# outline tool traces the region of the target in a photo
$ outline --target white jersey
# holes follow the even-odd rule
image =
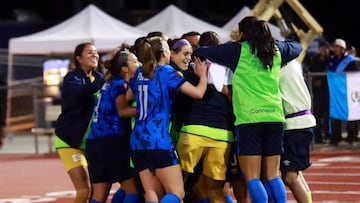
[[[221,92],[223,88],[224,85],[231,85],[232,83],[232,79],[233,73],[230,68],[227,67],[213,62],[209,62],[211,63],[208,73],[208,84],[213,84],[218,92]]]
[[[311,110],[311,96],[303,76],[302,67],[298,61],[294,60],[291,61],[285,66],[280,70],[280,81],[279,81],[282,100],[284,112],[285,116],[307,110]],[[289,118],[287,118],[284,127],[285,130],[298,129],[313,127],[317,124],[314,116],[310,113],[305,114],[296,116]]]

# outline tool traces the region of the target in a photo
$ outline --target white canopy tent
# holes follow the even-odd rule
[[[72,53],[76,45],[82,42],[89,41],[93,42],[99,51],[108,51],[113,49],[123,43],[133,43],[135,39],[145,34],[144,32],[112,17],[93,5],[90,5],[72,17],[57,25],[40,32],[26,36],[14,38],[10,39],[9,46],[9,54],[39,54],[62,53]]]
[[[229,31],[216,26],[201,20],[191,15],[190,15],[173,5],[170,5],[164,9],[160,12],[142,23],[136,26],[138,28],[146,32],[158,31],[162,32],[171,38],[177,38],[181,37],[181,35],[190,31],[196,31],[201,33],[207,31],[213,31],[217,33],[220,37],[222,42],[226,42],[226,41],[230,40],[230,33]]]
[[[240,11],[225,24],[222,28],[230,31],[239,29],[238,28],[238,24],[244,17],[253,15],[252,14],[252,12],[250,8],[246,6],[244,6]],[[284,40],[284,38],[281,34],[281,30],[276,26],[270,23],[268,23],[270,30],[274,38],[278,40]]]
[[[12,74],[13,72],[13,55],[19,54],[26,55],[45,55],[58,54],[73,53],[76,45],[80,43],[88,41],[94,43],[94,44],[99,52],[107,52],[112,50],[124,43],[132,44],[135,40],[137,38],[146,34],[146,33],[121,21],[118,20],[107,14],[95,6],[91,4],[77,14],[61,23],[43,31],[37,32],[37,33],[21,37],[11,38],[9,42],[9,57],[8,80],[8,84],[11,85],[13,80]]]
[[[107,14],[95,6],[94,5],[90,5],[72,17],[64,21],[59,24],[45,30],[30,35],[19,37],[9,39],[8,69],[7,80],[9,88],[8,97],[7,102],[8,100],[7,118],[10,118],[11,104],[11,99],[13,95],[11,90],[14,85],[21,84],[24,80],[15,80],[13,76],[15,72],[13,67],[14,61],[16,55],[31,55],[35,56],[48,55],[65,55],[72,54],[77,44],[84,42],[92,42],[100,53],[109,52],[124,43],[132,44],[137,38],[146,34],[146,33],[138,29],[120,21]],[[32,80],[32,78],[26,80]]]

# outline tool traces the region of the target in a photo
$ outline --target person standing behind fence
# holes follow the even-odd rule
[[[346,43],[343,39],[339,39],[339,38],[334,40],[333,47],[333,54],[331,58],[327,67],[327,70],[331,72],[349,72],[358,70],[356,63],[356,58],[352,55],[346,52]],[[342,121],[335,118],[331,118],[331,137],[330,144],[337,146],[342,138]],[[352,145],[357,134],[356,129],[357,121],[346,121],[347,129],[347,136],[346,141]]]
[[[294,60],[290,62],[280,70],[280,79],[279,81],[282,100],[286,120],[284,124],[284,137],[283,141],[284,153],[281,154],[281,161],[280,166],[283,182],[289,187],[297,202],[302,203],[311,203],[312,201],[310,189],[304,177],[302,172],[311,165],[310,156],[310,145],[313,139],[314,133],[314,128],[316,124],[316,120],[311,111],[311,96],[304,79],[301,65],[298,61]]]
[[[76,46],[73,57],[76,68],[68,73],[64,78],[61,88],[62,107],[61,112],[56,122],[55,131],[55,147],[76,190],[75,203],[84,203],[88,202],[90,194],[90,186],[87,169],[87,162],[84,155],[85,144],[88,127],[93,113],[93,109],[95,105],[95,95],[105,82],[101,73],[95,70],[98,68],[99,55],[95,46],[89,42],[85,42]]]
[[[279,87],[279,79],[280,67],[284,65],[298,56],[302,50],[301,44],[296,41],[275,41],[266,22],[253,16],[249,16],[242,19],[239,23],[240,42],[234,42],[208,47],[200,47],[194,51],[194,55],[207,58],[211,61],[227,66],[234,71],[232,82],[233,86],[232,100],[235,117],[235,132],[237,144],[237,153],[240,168],[243,172],[252,203],[268,203],[268,197],[267,192],[260,178],[260,174],[266,183],[264,184],[269,184],[274,194],[275,202],[282,203],[286,203],[286,192],[284,184],[279,176],[280,160],[280,154],[282,153],[283,125],[285,118],[283,113],[281,97]]]
[[[200,78],[200,82],[196,87],[192,85],[183,78],[177,74],[175,69],[169,65],[170,59],[170,49],[166,41],[158,37],[145,40],[142,51],[143,57],[143,66],[138,69],[131,82],[131,89],[134,94],[136,101],[137,115],[134,128],[131,135],[130,140],[131,155],[134,163],[135,169],[139,174],[145,194],[145,202],[176,202],[180,203],[184,197],[184,189],[183,178],[177,155],[169,133],[169,126],[173,100],[176,93],[180,91],[194,98],[202,98],[205,92],[207,83],[207,66],[198,59],[195,60],[195,71]],[[162,195],[165,190],[165,196]]]
[[[309,73],[324,73],[324,75],[316,76],[311,76],[312,83],[312,90],[313,112],[315,116],[317,124],[315,128],[315,143],[325,143],[329,136],[329,92],[326,74],[326,69],[330,59],[330,44],[324,40],[319,42],[319,48],[317,53],[313,55],[305,61],[303,65],[305,70]]]
[[[130,81],[140,64],[134,54],[127,51],[117,51],[114,55],[111,60],[105,61],[105,67],[107,71],[105,75],[106,84],[100,89],[100,93],[95,107],[92,121],[90,131],[87,138],[85,153],[88,163],[89,174],[92,187],[92,197],[90,203],[105,203],[107,199],[112,184],[118,182],[121,186],[121,190],[126,194],[121,202],[130,203],[142,202],[141,196],[138,195],[133,170],[130,166],[129,144],[131,131],[131,121],[130,117],[135,117],[136,113],[135,107],[130,106],[129,102],[126,98],[126,93]]]

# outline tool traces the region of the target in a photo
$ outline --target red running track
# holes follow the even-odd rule
[[[57,155],[10,154],[0,154],[0,203],[26,203],[39,202],[68,203],[72,202],[74,193],[72,185],[68,177],[62,164]],[[311,157],[313,165],[303,173],[312,191],[314,203],[360,203],[360,150],[344,150],[342,151],[330,151],[322,152],[316,151],[312,152]],[[288,190],[288,202],[295,202],[290,192]]]

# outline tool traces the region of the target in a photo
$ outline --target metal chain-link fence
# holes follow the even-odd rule
[[[52,104],[58,100],[59,90],[59,86],[48,86],[43,84],[41,80],[37,79],[38,80],[24,81],[20,84],[15,85],[11,87],[2,86],[0,89],[1,96],[7,93],[7,99],[3,99],[5,97],[1,97],[3,101],[6,102],[1,111],[4,120],[6,120],[6,131],[12,131],[27,130],[33,127],[50,127],[52,124],[45,121],[45,107]],[[8,111],[5,113],[3,112]]]
[[[24,81],[20,83],[7,88],[5,91],[7,96],[5,102],[6,100],[6,126],[7,124],[6,131],[18,131],[25,130],[29,129],[34,126],[34,110],[33,93],[33,89],[32,85],[39,80],[32,80],[30,81]]]
[[[50,58],[50,56],[30,55],[18,55],[13,57],[13,62],[11,70],[12,72],[12,78],[8,79],[9,67],[8,61],[9,59],[8,50],[4,49],[0,49],[0,116],[0,123],[6,126],[5,131],[17,131],[28,130],[38,125],[38,115],[37,111],[42,109],[37,107],[37,101],[33,97],[44,90],[39,90],[45,87],[37,87],[36,84],[43,84],[43,62]]]

